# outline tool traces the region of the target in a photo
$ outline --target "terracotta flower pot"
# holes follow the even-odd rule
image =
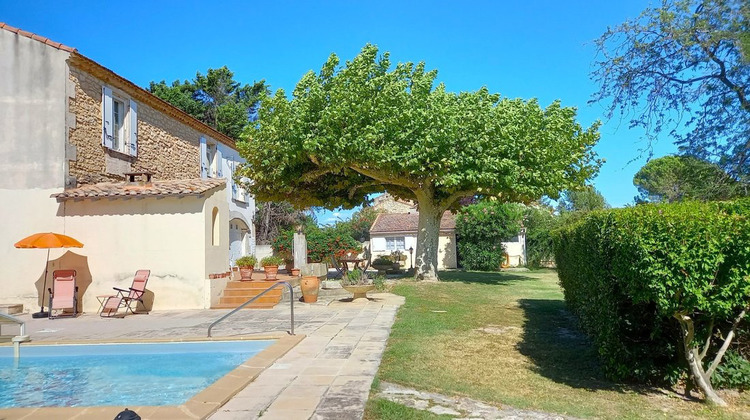
[[[239,280],[244,281],[251,281],[252,279],[252,275],[254,270],[253,267],[240,267],[239,270],[241,279]]]
[[[278,266],[264,266],[265,276],[266,276],[266,280],[275,280],[278,272]]]
[[[319,290],[320,282],[318,276],[303,276],[300,282],[300,286],[303,296],[304,302],[309,303],[313,303],[317,301]]]
[[[292,268],[291,271],[291,275],[296,277],[300,275],[300,269],[298,268]]]

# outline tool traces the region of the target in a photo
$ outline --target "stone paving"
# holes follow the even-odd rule
[[[451,397],[440,394],[421,391],[386,382],[380,382],[380,390],[375,396],[420,410],[427,411],[439,415],[447,415],[459,419],[497,419],[518,420],[522,419],[537,420],[572,420],[575,418],[537,411],[516,409],[508,406],[500,407],[495,407],[479,401],[464,397]]]
[[[314,304],[295,303],[295,333],[307,335],[301,342],[262,373],[209,418],[213,420],[238,419],[360,419],[398,308],[404,302],[403,297],[385,293],[370,293],[369,301],[353,302],[337,297],[324,297]],[[84,314],[74,319],[32,319],[30,315],[19,316],[26,322],[26,332],[35,341],[150,339],[205,337],[209,323],[230,311],[226,310],[186,310],[182,311],[156,311],[146,315],[131,315],[121,319],[104,319],[95,314]],[[289,305],[286,301],[269,310],[242,310],[213,329],[213,338],[279,334],[289,331]]]

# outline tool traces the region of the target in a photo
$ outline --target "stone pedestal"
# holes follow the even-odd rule
[[[307,247],[305,234],[301,232],[295,232],[293,239],[293,253],[294,267],[302,269],[307,263]],[[301,275],[305,275],[304,271]]]

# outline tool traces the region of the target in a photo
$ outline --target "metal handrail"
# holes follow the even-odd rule
[[[211,331],[214,326],[256,300],[273,289],[280,285],[285,285],[289,288],[290,296],[290,313],[291,329],[290,334],[294,336],[294,314],[293,303],[294,299],[293,288],[290,283],[284,281],[280,281],[269,287],[262,292],[236,308],[210,324],[208,328],[207,336],[211,339]]]
[[[3,318],[7,319],[20,325],[20,336],[25,336],[25,322],[17,318],[7,314],[1,313],[0,312],[0,317]]]

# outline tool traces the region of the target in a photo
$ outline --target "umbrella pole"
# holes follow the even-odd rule
[[[48,266],[50,249],[48,248],[47,260],[45,264],[44,284],[40,312],[32,314],[32,318],[42,318],[49,317],[49,313],[44,311],[44,304],[45,300],[44,300],[46,289],[46,283],[48,270]]]

